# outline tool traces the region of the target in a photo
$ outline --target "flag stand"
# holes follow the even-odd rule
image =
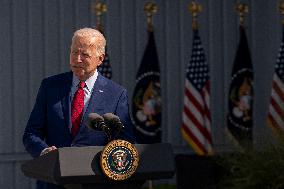
[[[153,189],[153,181],[152,180],[148,180],[148,183],[149,189]]]

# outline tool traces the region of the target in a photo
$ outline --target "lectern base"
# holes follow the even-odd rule
[[[140,189],[144,183],[144,181],[140,182],[130,183],[122,183],[100,184],[69,184],[63,186],[67,189]]]

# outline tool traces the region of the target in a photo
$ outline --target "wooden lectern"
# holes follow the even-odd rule
[[[138,150],[140,161],[137,170],[129,179],[122,181],[113,181],[106,177],[103,173],[100,166],[100,154],[104,147],[102,146],[74,147],[69,147],[61,148],[32,160],[25,162],[22,166],[22,170],[25,175],[29,177],[63,186],[67,189],[104,189],[108,188],[115,189],[127,189],[140,188],[146,180],[151,180],[172,178],[175,170],[174,165],[174,157],[171,145],[166,143],[158,143],[156,144],[136,144],[135,146]]]

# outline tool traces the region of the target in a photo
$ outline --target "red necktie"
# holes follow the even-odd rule
[[[72,124],[71,133],[73,137],[76,136],[77,133],[79,129],[83,113],[84,107],[84,92],[85,82],[80,82],[78,86],[78,88],[74,95],[73,100],[71,106],[71,120]]]

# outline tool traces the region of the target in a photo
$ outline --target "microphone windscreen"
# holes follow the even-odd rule
[[[111,113],[107,113],[103,115],[103,118],[107,121],[120,121],[119,117]]]
[[[124,128],[124,127],[118,116],[111,113],[107,113],[103,115],[103,117],[105,121],[106,124],[110,127],[112,127],[118,129]]]
[[[98,124],[97,123],[105,121],[104,120],[104,118],[98,114],[96,113],[90,113],[88,116],[87,126],[90,128],[93,128],[94,130],[94,126]]]
[[[88,116],[89,120],[92,121],[103,121],[104,120],[103,117],[96,113],[90,113]]]

